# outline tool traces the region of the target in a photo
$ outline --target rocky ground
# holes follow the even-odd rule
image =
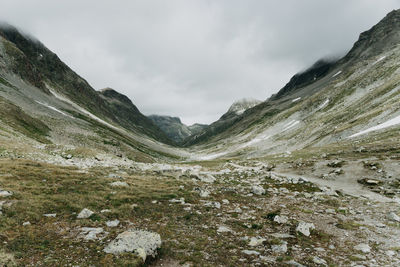
[[[400,208],[398,180],[399,164],[398,159],[355,159],[324,155],[304,160],[295,156],[257,160],[221,160],[197,162],[153,163],[138,163],[118,156],[77,158],[62,151],[45,154],[28,154],[23,157],[15,152],[2,151],[0,170],[0,236],[1,242],[0,261],[8,266],[18,265],[29,266],[101,266],[105,265],[139,266],[144,263],[151,266],[398,266],[400,262]]]

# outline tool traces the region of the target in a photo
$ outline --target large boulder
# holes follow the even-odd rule
[[[160,248],[162,243],[160,235],[157,233],[141,230],[131,229],[120,234],[111,242],[104,248],[104,252],[114,254],[118,254],[126,252],[135,252],[145,261],[148,256],[155,257],[157,253],[157,249]]]

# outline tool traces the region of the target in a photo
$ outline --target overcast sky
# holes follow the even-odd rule
[[[219,118],[236,99],[253,98],[264,100],[284,86],[293,74],[305,68],[321,57],[343,54],[351,48],[361,32],[370,28],[392,10],[400,7],[400,0],[237,0],[197,0],[157,0],[128,1],[70,0],[66,1],[44,0],[0,0],[0,19],[20,28],[36,37],[86,80],[96,89],[111,87],[127,95],[144,114],[157,114],[179,116],[184,123],[209,123]]]

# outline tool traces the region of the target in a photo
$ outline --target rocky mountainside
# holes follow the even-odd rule
[[[400,71],[399,67],[400,51],[400,37],[398,31],[400,24],[399,17],[400,11],[396,10],[390,13],[374,27],[363,33],[348,54],[341,59],[330,62],[320,61],[304,72],[295,75],[286,86],[274,96],[262,103],[250,109],[230,124],[226,124],[217,131],[209,131],[205,138],[193,138],[188,144],[204,144],[198,147],[205,149],[208,159],[210,154],[209,147],[214,147],[212,154],[218,157],[222,155],[233,155],[258,156],[270,153],[284,153],[307,147],[315,147],[342,142],[351,142],[362,139],[379,142],[389,145],[392,140],[392,135],[398,128],[397,123],[400,112],[399,102],[400,96]],[[226,145],[216,146],[222,142]],[[372,134],[358,134],[367,132]]]
[[[202,127],[198,132],[192,134],[182,141],[183,146],[190,146],[197,143],[201,142],[205,142],[207,140],[211,137],[219,133],[224,131],[238,121],[239,121],[242,116],[246,116],[244,114],[247,110],[252,108],[263,102],[255,99],[240,99],[242,100],[235,101],[230,107],[227,112],[222,115],[219,120],[215,121],[210,125],[206,127]]]
[[[197,134],[207,127],[207,125],[200,124],[196,124],[189,126],[186,125],[181,122],[180,118],[176,117],[156,115],[151,115],[147,117],[154,122],[153,123],[159,127],[165,134],[177,144],[180,144],[184,140],[190,136]]]
[[[41,43],[33,37],[22,33],[15,28],[9,25],[0,25],[0,37],[1,41],[0,50],[0,74],[1,80],[4,85],[9,85],[13,88],[21,89],[21,85],[17,84],[22,82],[26,83],[27,87],[32,86],[40,90],[46,95],[50,97],[56,95],[64,97],[75,104],[101,119],[129,130],[145,135],[165,143],[171,143],[170,139],[156,126],[148,119],[132,104],[130,100],[114,91],[114,94],[95,91],[88,83],[60,60],[57,55],[50,51]],[[29,97],[29,88],[26,95]],[[22,94],[22,89],[18,91]]]
[[[245,103],[236,104],[216,122],[188,141],[196,145],[187,148],[177,148],[155,141],[162,139],[161,130],[141,114],[127,97],[109,88],[97,92],[39,43],[10,29],[0,31],[0,266],[298,266],[400,266],[400,104],[400,9],[390,13],[372,29],[364,33],[346,56],[339,60],[318,62],[306,71],[295,75],[277,95],[244,111]],[[180,120],[168,117],[153,117],[169,125],[174,124],[181,130]],[[189,130],[202,129],[200,125],[192,125]]]

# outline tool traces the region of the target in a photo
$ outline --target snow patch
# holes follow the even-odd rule
[[[281,131],[285,131],[291,128],[300,123],[300,121],[296,120],[292,120],[292,121],[288,123],[285,125],[283,130]]]
[[[71,118],[75,118],[65,113],[54,107],[42,102],[35,100],[36,103],[37,101],[37,103],[46,107],[63,115]]]
[[[54,95],[54,96],[60,100],[70,104],[77,109],[83,113],[87,115],[93,119],[113,129],[118,130],[120,129],[103,120],[96,116],[80,106],[73,102],[69,99],[59,94],[52,90],[49,91]]]
[[[335,74],[331,77],[333,78],[337,76],[343,72],[341,70],[339,71]]]
[[[381,57],[375,61],[372,65],[374,65],[386,58],[386,56],[383,56]]]
[[[222,156],[228,153],[229,152],[220,152],[222,153],[208,154],[210,155],[201,156],[197,159],[202,160],[212,160]]]
[[[302,99],[300,98],[302,97],[299,97],[294,99],[293,98],[292,102],[296,102]]]
[[[375,126],[359,132],[348,137],[349,138],[357,137],[357,136],[365,134],[370,132],[375,131],[389,127],[399,124],[400,124],[400,115],[396,117],[389,120],[385,122]]]
[[[328,99],[326,99],[318,108],[317,110],[319,110],[327,106],[330,100]]]

